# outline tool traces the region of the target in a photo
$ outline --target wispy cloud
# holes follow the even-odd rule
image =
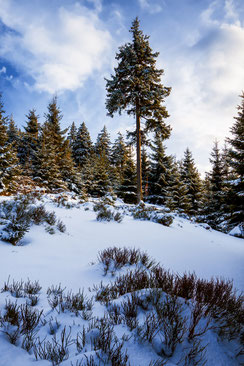
[[[162,5],[163,1],[157,0],[159,1],[151,0],[138,0],[140,7],[144,10],[145,10],[151,14],[155,14],[161,12],[163,8]]]
[[[50,9],[48,6],[43,6],[43,2],[36,2],[37,7],[35,12],[29,10],[28,7],[20,6],[18,2],[14,0],[0,0],[0,17],[5,25],[15,30],[17,32],[4,32],[0,37],[0,56],[5,59],[31,76],[34,82],[34,88],[38,90],[53,93],[58,91],[71,90],[75,90],[83,84],[87,77],[103,66],[109,51],[111,37],[96,13],[101,10],[101,5],[100,1],[93,1],[96,7],[95,11],[87,8],[77,3],[73,6],[67,7],[66,8],[59,6]]]
[[[168,84],[172,86],[172,94],[167,102],[171,117],[171,123],[174,129],[171,141],[169,142],[170,150],[182,155],[183,146],[189,146],[197,158],[198,165],[203,173],[209,165],[206,159],[206,152],[211,150],[215,138],[223,142],[233,122],[233,118],[236,114],[236,106],[239,102],[238,97],[244,87],[244,28],[237,16],[237,12],[232,1],[225,1],[226,7],[222,8],[224,12],[223,17],[216,17],[220,5],[224,1],[214,1],[200,16],[200,30],[194,44],[182,46],[182,52],[177,51],[177,55],[167,60],[167,75]]]
[[[0,70],[0,74],[6,74],[6,70],[7,71],[5,66],[3,66]]]

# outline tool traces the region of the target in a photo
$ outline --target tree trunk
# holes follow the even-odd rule
[[[140,122],[140,118],[138,102],[137,100],[136,109],[136,125],[137,145],[137,205],[143,199],[142,192],[142,179],[141,160],[141,137]]]

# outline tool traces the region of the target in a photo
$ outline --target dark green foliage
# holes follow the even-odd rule
[[[118,133],[118,136],[113,145],[111,151],[111,162],[113,169],[113,171],[111,171],[112,175],[113,183],[115,191],[116,193],[119,189],[120,184],[121,185],[124,178],[124,172],[126,167],[126,163],[128,158],[128,148],[125,143],[123,137],[121,133]]]
[[[0,192],[5,192],[10,191],[14,189],[14,182],[16,178],[20,175],[20,169],[18,165],[18,160],[16,152],[14,148],[14,143],[8,143],[7,126],[7,117],[3,115],[6,113],[3,109],[3,106],[1,94],[0,95]]]
[[[37,161],[35,173],[35,179],[37,182],[47,186],[49,190],[61,188],[67,189],[67,185],[63,182],[58,162],[58,151],[57,147],[53,143],[53,139],[46,125],[42,128],[41,145],[37,152]]]
[[[36,180],[41,183],[48,186],[48,188],[53,189],[63,188],[64,189],[72,189],[80,183],[74,166],[69,140],[65,138],[66,130],[62,131],[60,126],[60,122],[62,118],[61,112],[57,105],[57,98],[54,98],[48,105],[48,113],[45,115],[46,121],[42,129],[41,145],[37,153],[37,164],[35,176]]]
[[[152,161],[150,174],[149,189],[149,194],[147,198],[149,202],[160,204],[165,204],[166,200],[167,192],[169,188],[172,181],[173,160],[172,156],[167,156],[165,153],[165,148],[163,145],[162,138],[158,135],[156,133],[154,143],[151,147],[153,151],[153,153],[151,157]]]
[[[238,116],[233,118],[236,120],[230,130],[232,134],[232,138],[228,138],[227,141],[230,145],[229,156],[229,164],[232,170],[233,178],[230,184],[229,200],[231,213],[229,223],[232,227],[238,224],[242,227],[242,235],[244,238],[244,229],[243,225],[244,219],[244,92],[242,92],[241,96],[241,104],[237,108],[238,112]]]
[[[123,173],[122,179],[117,191],[118,196],[123,199],[125,203],[136,203],[136,170],[132,155],[132,152],[130,148],[127,149],[127,154],[125,163]]]
[[[119,48],[119,50],[115,57],[118,61],[118,65],[114,70],[115,75],[111,75],[111,80],[106,79],[107,83],[107,96],[106,105],[109,115],[113,116],[116,111],[120,113],[125,109],[128,114],[136,115],[137,104],[135,100],[138,100],[139,109],[141,118],[145,118],[145,132],[156,130],[163,138],[168,138],[170,133],[170,127],[164,123],[164,119],[168,117],[168,113],[162,104],[164,100],[170,93],[171,88],[166,87],[161,84],[161,77],[165,71],[156,68],[156,59],[160,53],[157,52],[153,53],[148,41],[149,37],[144,35],[139,28],[139,21],[137,17],[133,22],[130,32],[133,38],[132,43],[127,43]]]
[[[210,226],[216,229],[219,229],[221,224],[226,207],[224,207],[225,200],[226,198],[224,189],[226,185],[224,176],[224,172],[222,162],[222,157],[220,151],[218,147],[218,142],[216,141],[212,150],[211,155],[210,161],[212,165],[212,169],[207,175],[205,181],[205,203],[204,207],[202,211],[205,216],[205,220],[209,223]]]
[[[171,209],[169,210],[174,210],[180,212],[180,213],[185,212],[190,212],[191,202],[190,198],[187,194],[187,187],[186,183],[183,182],[180,175],[180,171],[178,163],[174,161],[172,165],[172,168],[170,172],[169,182],[165,195],[165,205]]]
[[[222,167],[221,155],[218,147],[218,143],[217,140],[214,144],[213,150],[211,153],[210,163],[212,164],[212,171],[211,171],[209,176],[211,185],[212,196],[211,200],[214,207],[212,208],[216,211],[220,211],[222,202],[224,180],[223,165]]]
[[[75,139],[76,141],[77,132],[77,128],[75,124],[75,122],[72,122],[71,126],[70,126],[67,138],[68,138],[70,145],[70,146],[73,152],[73,146]]]
[[[8,122],[7,134],[8,136],[8,142],[12,144],[13,143],[17,149],[17,146],[18,148],[21,133],[20,132],[16,125],[12,115],[11,115]]]
[[[188,148],[187,148],[184,154],[184,159],[183,159],[180,171],[181,173],[181,179],[185,185],[187,190],[186,195],[188,196],[190,203],[189,211],[185,213],[193,214],[193,215],[197,214],[201,205],[201,195],[202,197],[201,191],[202,189],[200,177],[196,167],[195,164],[192,154]]]
[[[18,150],[18,154],[20,162],[23,166],[25,170],[29,175],[33,177],[35,168],[37,151],[40,146],[40,141],[39,137],[40,127],[38,120],[39,116],[36,115],[35,109],[29,111],[29,113],[25,116],[27,117],[26,126],[24,127],[25,131],[22,136],[22,138]]]
[[[171,89],[162,85],[161,80],[164,71],[156,68],[156,60],[158,53],[153,53],[148,41],[149,37],[144,35],[139,26],[139,21],[137,17],[133,22],[130,31],[132,34],[132,43],[127,43],[119,48],[116,58],[118,61],[118,65],[114,70],[114,75],[111,75],[111,79],[106,79],[106,86],[107,92],[106,107],[111,118],[117,111],[120,115],[124,109],[128,114],[136,117],[136,133],[137,155],[137,204],[142,198],[141,149],[141,135],[145,135],[149,132],[156,131],[159,136],[164,139],[169,137],[170,133],[170,128],[164,121],[169,115],[164,105],[163,107],[164,98],[169,95]],[[145,122],[144,128],[141,128],[141,119]]]
[[[97,156],[101,157],[102,156],[109,161],[110,161],[111,147],[110,137],[106,127],[105,125],[99,134],[98,133],[97,140],[95,146],[95,151],[97,155]]]
[[[86,164],[90,157],[92,152],[93,152],[93,148],[89,132],[84,122],[83,122],[78,129],[78,131],[73,131],[74,137],[72,137],[72,154],[75,162],[78,167],[81,168]]]

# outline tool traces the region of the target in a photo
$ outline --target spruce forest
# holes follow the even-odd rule
[[[120,115],[123,110],[136,118],[136,127],[134,132],[128,132],[126,137],[119,133],[115,141],[111,142],[109,132],[105,125],[98,135],[96,142],[92,142],[85,121],[79,125],[74,122],[68,129],[62,130],[62,112],[59,108],[57,97],[54,97],[47,107],[44,124],[40,126],[38,114],[34,109],[29,111],[26,117],[24,132],[17,128],[12,117],[5,116],[3,103],[0,101],[1,155],[1,189],[2,195],[38,186],[48,191],[67,190],[95,197],[102,197],[108,193],[114,193],[126,203],[140,203],[142,196],[145,202],[166,206],[171,210],[193,217],[198,221],[207,223],[213,228],[227,233],[238,225],[240,229],[240,234],[243,238],[244,208],[243,204],[244,184],[244,91],[240,96],[240,100],[231,130],[232,138],[227,138],[225,148],[221,151],[216,140],[213,144],[213,148],[210,154],[211,169],[202,180],[191,152],[187,146],[181,162],[167,153],[164,141],[170,137],[171,128],[166,122],[169,116],[164,99],[170,94],[171,88],[163,85],[160,78],[165,72],[156,68],[156,59],[159,53],[154,53],[150,47],[148,37],[144,35],[136,17],[130,31],[133,37],[132,43],[121,46],[116,56],[118,65],[111,80],[107,80],[107,94],[106,107],[111,118],[117,111]],[[135,159],[133,146],[137,146]]]
[[[0,95],[0,366],[29,366],[33,365],[90,366],[240,366],[244,362],[243,286],[244,190],[244,90],[237,99],[237,110],[230,124],[230,134],[222,150],[217,140],[213,141],[213,149],[209,152],[210,170],[201,178],[192,153],[186,145],[182,161],[167,153],[166,141],[171,138],[171,127],[167,120],[170,114],[167,108],[167,100],[172,88],[164,85],[164,70],[156,68],[158,53],[150,48],[149,37],[143,33],[137,17],[130,28],[131,42],[120,46],[115,56],[117,66],[110,77],[105,79],[107,96],[105,102],[108,118],[125,113],[132,117],[130,130],[124,135],[119,132],[113,142],[106,124],[97,135],[96,141],[92,141],[88,127],[84,121],[75,121],[67,129],[62,127],[66,118],[59,106],[59,99],[54,95],[44,111],[32,109],[28,111],[20,129],[12,116],[5,113],[4,92]],[[44,112],[44,122],[40,123],[40,116]]]
[[[109,132],[105,125],[99,133],[95,143],[91,141],[89,132],[84,121],[79,125],[73,123],[68,130],[62,130],[61,124],[62,114],[58,106],[57,98],[53,98],[47,108],[46,119],[45,123],[41,126],[38,121],[38,113],[32,109],[26,116],[24,132],[17,128],[13,119],[5,116],[3,102],[0,106],[1,150],[1,173],[0,182],[2,195],[20,192],[28,192],[38,186],[48,192],[72,191],[81,194],[96,197],[102,197],[109,193],[114,193],[126,203],[137,203],[137,177],[135,156],[133,146],[133,138],[126,139],[120,132],[113,143],[110,139]],[[173,211],[184,213],[190,217],[195,217],[197,221],[207,223],[213,228],[227,233],[239,224],[242,228],[243,233],[244,211],[243,203],[244,175],[244,93],[240,97],[240,102],[235,120],[231,128],[232,137],[227,139],[225,148],[221,151],[216,140],[210,153],[211,170],[207,172],[205,178],[201,178],[190,150],[186,147],[184,158],[178,162],[173,155],[168,155],[164,144],[164,140],[156,131],[142,148],[141,155],[142,187],[144,201],[152,204],[164,205]]]

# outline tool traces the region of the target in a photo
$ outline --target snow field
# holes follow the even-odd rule
[[[42,288],[38,295],[39,300],[36,306],[45,316],[46,324],[38,329],[38,336],[42,339],[46,338],[51,341],[50,322],[54,324],[56,320],[61,324],[56,336],[59,338],[64,327],[68,333],[71,328],[70,338],[74,339],[78,333],[82,331],[83,326],[88,327],[89,320],[84,320],[81,311],[78,316],[69,311],[59,312],[51,309],[46,292],[48,287],[61,285],[65,289],[65,293],[72,290],[75,295],[80,289],[84,289],[84,295],[90,298],[95,295],[94,291],[89,291],[94,284],[98,285],[102,280],[104,284],[108,284],[120,273],[126,273],[130,267],[126,266],[104,277],[103,265],[97,263],[98,252],[112,246],[135,248],[145,251],[165,268],[181,275],[185,272],[195,272],[198,277],[206,279],[217,276],[226,279],[233,279],[234,285],[240,293],[244,288],[243,273],[243,240],[218,232],[208,230],[185,219],[175,216],[172,226],[167,227],[148,221],[134,220],[130,215],[125,215],[122,223],[112,222],[96,222],[96,214],[93,210],[93,203],[88,202],[69,209],[58,207],[52,201],[51,196],[47,196],[44,201],[47,210],[55,211],[56,215],[66,225],[67,231],[63,233],[56,232],[53,236],[46,232],[42,226],[32,226],[30,230],[22,240],[22,246],[13,246],[4,242],[0,242],[0,288],[10,278],[10,282],[30,279],[31,281],[38,280]],[[125,324],[117,324],[114,328],[118,340],[125,339],[123,354],[127,351],[131,365],[147,366],[152,362],[161,359],[159,347],[163,340],[159,337],[154,339],[154,344],[144,340],[139,340],[128,328]],[[228,342],[221,342],[213,331],[209,331],[204,334],[202,341],[204,345],[209,344],[207,350],[207,366],[223,365],[239,365],[238,360],[234,358],[238,348],[236,341]],[[27,366],[32,365],[35,358],[33,352],[29,354],[20,347],[12,346],[2,332],[0,338],[0,365],[23,365]],[[95,352],[88,342],[81,353],[77,352],[77,348],[73,343],[69,348],[69,359],[62,362],[62,365],[86,366],[86,359],[82,352],[96,360]],[[0,308],[3,314],[6,301],[11,300],[19,305],[25,303],[27,299],[14,297],[8,292],[1,292],[0,297]],[[101,318],[107,310],[106,306],[95,301],[91,316]],[[175,366],[183,354],[183,348],[178,346],[173,356],[168,361],[167,365]],[[142,322],[148,312],[140,308],[138,312],[138,319]],[[189,317],[189,309],[183,300],[182,305],[182,314]],[[37,365],[50,365],[50,361],[38,360]],[[112,301],[119,304],[128,296],[123,294],[122,298]],[[88,332],[87,338],[91,337]]]

